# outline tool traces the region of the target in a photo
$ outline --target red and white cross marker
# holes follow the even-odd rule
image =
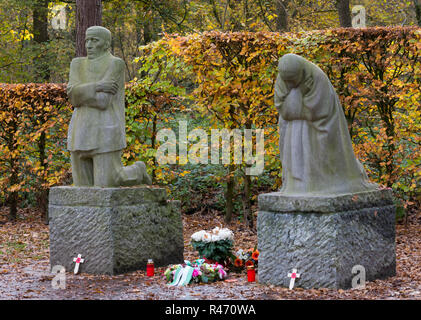
[[[77,274],[79,270],[80,263],[83,263],[84,261],[85,260],[81,258],[81,254],[78,254],[78,257],[73,259],[73,260],[76,264],[75,265],[74,274]]]
[[[297,273],[297,269],[294,268],[292,271],[292,273],[288,273],[288,277],[290,277],[291,278],[289,288],[290,290],[293,289],[295,283],[295,279],[300,277],[300,274]]]

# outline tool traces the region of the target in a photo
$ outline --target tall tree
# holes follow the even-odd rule
[[[336,7],[338,12],[340,24],[341,27],[352,27],[352,23],[349,0],[336,0]]]
[[[33,11],[33,29],[34,41],[38,46],[40,51],[38,55],[38,58],[34,60],[35,68],[35,73],[36,81],[48,81],[50,77],[49,63],[48,55],[47,57],[45,46],[48,42],[49,39],[48,34],[48,0],[34,0],[32,9]]]
[[[48,16],[49,10],[48,6],[49,0],[33,0],[32,8],[33,14],[33,32],[35,45],[34,49],[36,50],[36,57],[34,60],[34,78],[36,82],[48,82],[50,79],[50,63],[48,43],[49,39],[48,30]],[[43,214],[45,223],[48,223],[48,203],[46,199],[48,199],[48,189],[44,188],[39,188],[35,193],[38,204]],[[46,133],[42,132],[36,142],[38,147],[41,166],[48,166],[44,160],[47,158],[46,152]],[[11,204],[11,212],[16,210],[16,205]],[[15,202],[17,202],[17,198],[16,196]],[[16,212],[14,214],[16,217]]]
[[[421,0],[413,0],[414,6],[415,7],[416,19],[418,26],[421,26]]]
[[[87,55],[85,44],[85,35],[86,29],[91,26],[100,25],[102,24],[102,4],[101,0],[76,0],[76,56],[78,57]]]
[[[276,27],[277,31],[289,31],[288,20],[288,15],[287,11],[288,1],[282,0],[276,0],[276,14],[277,12]]]

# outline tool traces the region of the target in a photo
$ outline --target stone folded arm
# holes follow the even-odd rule
[[[94,81],[93,83],[81,84],[76,86],[69,90],[70,102],[75,107],[91,107],[96,108],[101,110],[105,110],[110,103],[112,96],[112,94],[101,92],[96,92],[96,84]]]
[[[111,70],[105,74],[103,79],[86,83],[83,83],[77,76],[78,72],[72,72],[72,70],[78,70],[81,66],[79,64],[78,59],[74,59],[71,63],[69,81],[67,88],[68,95],[71,103],[74,107],[91,107],[104,110],[109,106],[113,95],[108,93],[97,91],[97,86],[99,82],[113,82],[117,84],[121,81],[116,81],[116,75],[121,74],[121,67],[117,63],[113,63]]]

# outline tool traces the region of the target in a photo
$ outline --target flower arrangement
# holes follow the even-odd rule
[[[256,247],[245,251],[242,249],[238,250],[235,254],[232,264],[233,264],[233,269],[236,271],[240,271],[251,266],[253,266],[256,270],[258,265],[259,252]]]
[[[220,264],[226,265],[229,260],[233,257],[232,251],[233,245],[233,239],[234,235],[232,231],[227,228],[222,228],[216,227],[210,232],[203,230],[199,231],[195,233],[191,236],[191,244],[195,250],[197,250],[200,258],[205,258],[209,261],[214,261]]]
[[[183,286],[192,283],[207,283],[214,282],[218,280],[222,280],[227,277],[227,273],[224,269],[223,266],[217,263],[215,264],[209,264],[205,262],[205,259],[198,259],[191,263],[187,261],[183,264],[172,265],[164,271],[164,275],[169,283],[174,286]]]

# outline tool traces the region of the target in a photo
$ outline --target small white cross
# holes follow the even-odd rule
[[[78,257],[73,259],[73,260],[76,264],[75,265],[74,274],[77,274],[79,270],[80,263],[83,263],[84,261],[84,259],[81,259],[81,254],[78,254]]]
[[[295,283],[295,279],[300,277],[300,274],[297,273],[297,269],[295,267],[292,271],[292,273],[288,273],[288,277],[290,277],[291,278],[289,288],[291,291],[293,288]]]

